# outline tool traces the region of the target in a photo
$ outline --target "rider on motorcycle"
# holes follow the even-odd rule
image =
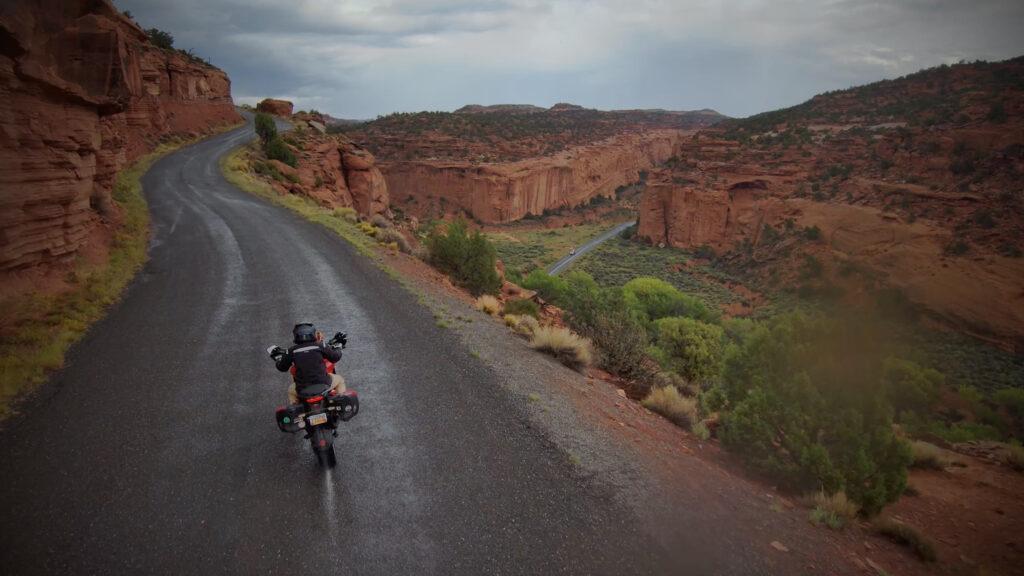
[[[323,334],[311,323],[299,323],[293,329],[294,344],[285,352],[274,357],[277,369],[282,372],[286,372],[294,365],[293,381],[288,390],[289,403],[295,404],[299,401],[297,391],[313,387],[317,394],[323,386],[330,386],[329,390],[339,394],[346,390],[344,379],[339,375],[327,372],[325,360],[336,363],[341,359],[341,351],[325,344],[323,340]]]

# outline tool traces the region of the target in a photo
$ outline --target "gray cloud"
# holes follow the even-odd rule
[[[562,100],[600,108],[713,108],[736,117],[798,103],[819,92],[899,76],[926,67],[968,59],[997,60],[1024,54],[1024,3],[1017,1],[903,0],[864,2],[849,0],[750,0],[731,2],[708,0],[508,0],[490,3],[478,0],[294,0],[117,0],[119,7],[130,10],[143,27],[158,27],[174,34],[178,46],[193,49],[230,73],[236,100],[249,102],[268,96],[291,98],[299,108],[316,108],[341,117],[365,118],[398,110],[453,109],[466,103],[532,103],[546,106]]]

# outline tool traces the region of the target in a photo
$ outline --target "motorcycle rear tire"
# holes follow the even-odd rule
[[[337,464],[335,451],[333,445],[325,449],[315,451],[317,454],[318,463],[321,467],[332,468]]]

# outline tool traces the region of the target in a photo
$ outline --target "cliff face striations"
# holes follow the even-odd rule
[[[68,259],[76,254],[101,218],[113,218],[110,194],[117,171],[147,151],[168,135],[197,135],[212,127],[241,121],[231,101],[230,82],[224,72],[179,51],[161,49],[150,44],[146,34],[107,1],[15,0],[0,7],[0,271]]]
[[[599,111],[562,103],[547,109],[526,105],[466,106],[452,113],[440,112],[397,113],[368,122],[337,127],[352,140],[374,153],[387,183],[393,204],[404,212],[422,217],[467,215],[484,223],[501,223],[585,203],[599,196],[612,196],[619,187],[637,182],[646,171],[669,158],[681,140],[697,129],[717,122],[723,117],[712,111],[679,112],[659,110]]]
[[[380,162],[381,169],[394,198],[407,212],[423,216],[438,213],[464,213],[483,223],[503,223],[565,207],[573,207],[587,202],[597,196],[613,196],[617,188],[638,181],[643,173],[669,158],[685,133],[678,130],[655,130],[643,133],[624,134],[599,143],[576,147],[553,156],[496,164],[477,164],[449,161],[414,161]]]

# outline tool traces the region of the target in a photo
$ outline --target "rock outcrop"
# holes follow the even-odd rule
[[[292,119],[296,129],[283,138],[296,154],[297,166],[293,168],[277,161],[269,161],[283,178],[274,179],[271,173],[271,183],[279,192],[303,195],[314,199],[322,205],[333,208],[351,207],[364,216],[387,213],[389,208],[388,186],[371,153],[341,135],[325,134],[316,127],[321,124],[317,118],[296,116]]]
[[[1024,189],[1020,188],[1024,162],[1024,57],[1004,62],[972,64],[928,70],[902,79],[819,96],[800,106],[710,128],[680,143],[666,168],[653,171],[640,205],[638,236],[654,243],[716,254],[739,274],[754,276],[758,282],[803,292],[821,290],[853,300],[871,298],[881,290],[896,290],[907,302],[943,323],[1017,351],[1024,350]]]
[[[641,133],[627,133],[596,144],[577,147],[553,156],[507,163],[485,164],[438,161],[403,161],[379,163],[394,201],[408,213],[423,217],[447,213],[463,213],[483,223],[504,223],[562,208],[583,205],[598,196],[613,197],[617,188],[639,181],[644,172],[671,157],[678,143],[688,134],[678,130],[654,130]]]
[[[258,111],[287,118],[291,116],[293,112],[293,103],[289,101],[269,98],[266,98],[257,104],[256,108]]]
[[[179,51],[158,49],[148,42],[147,34],[105,0],[15,0],[0,7],[0,270],[68,259],[76,254],[100,218],[112,216],[111,190],[117,172],[168,135],[198,135],[213,126],[241,121],[231,102],[229,78],[220,70]]]

